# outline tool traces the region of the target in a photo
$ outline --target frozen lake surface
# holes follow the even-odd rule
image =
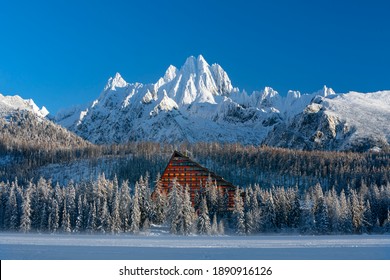
[[[390,235],[349,235],[315,236],[281,235],[237,236],[184,236],[162,235],[84,235],[0,233],[0,260],[28,260],[32,259],[55,260],[76,260],[80,259],[97,260],[129,260],[133,259],[142,260],[162,259],[171,260],[175,259],[186,260],[202,260],[206,259],[217,260],[233,259],[244,260],[255,259],[284,260],[390,260]]]

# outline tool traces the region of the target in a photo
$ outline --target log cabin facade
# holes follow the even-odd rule
[[[216,185],[218,190],[223,192],[227,191],[229,197],[228,200],[229,208],[232,208],[234,204],[234,196],[236,188],[233,184],[227,181],[218,175],[197,163],[185,155],[175,150],[160,178],[159,188],[161,192],[167,194],[175,181],[179,186],[188,186],[190,191],[191,200],[194,205],[196,193],[201,190],[202,187],[206,186],[208,180],[211,180]]]

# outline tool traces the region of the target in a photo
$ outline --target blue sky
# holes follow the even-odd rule
[[[91,101],[98,97],[108,78],[119,71],[127,82],[156,82],[170,64],[180,67],[188,56],[202,54],[209,63],[219,63],[229,75],[234,85],[249,92],[269,85],[284,95],[289,89],[312,92],[326,84],[337,92],[353,90],[365,92],[390,89],[390,38],[389,1],[320,1],[231,1],[202,0],[192,1],[129,1],[105,0],[87,1],[80,0],[52,1],[15,1],[0,2],[0,93],[8,95],[18,94],[25,98],[33,98],[39,106],[45,105],[53,114],[60,108]]]

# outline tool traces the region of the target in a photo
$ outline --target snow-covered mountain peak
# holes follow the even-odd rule
[[[297,91],[289,90],[287,94],[287,99],[290,100],[295,100],[300,98],[301,96],[301,95],[300,91]]]
[[[173,80],[177,75],[178,74],[178,70],[175,66],[171,65],[170,65],[166,71],[163,79],[165,82],[169,82]]]
[[[14,111],[19,110],[24,110],[29,111],[42,118],[46,117],[49,113],[49,111],[44,107],[43,106],[40,110],[39,108],[32,99],[24,99],[17,95],[13,96],[5,96],[1,94],[0,95],[0,114],[8,114]]]
[[[197,58],[193,56],[188,57],[183,65],[180,70],[181,74],[187,75],[200,76],[205,73],[210,73],[210,66],[201,54]]]
[[[114,77],[110,77],[104,89],[104,91],[109,90],[114,90],[117,88],[122,88],[127,86],[127,82],[124,80],[120,74],[118,71]]]
[[[334,90],[331,88],[329,88],[325,85],[324,84],[323,88],[315,92],[314,95],[318,95],[320,96],[327,97],[331,95],[335,95],[336,94]]]
[[[84,138],[96,143],[125,143],[129,141],[191,142],[206,141],[237,142],[245,144],[259,144],[306,149],[345,149],[359,147],[386,147],[390,146],[390,130],[383,125],[390,117],[390,92],[380,92],[372,94],[351,93],[337,94],[330,88],[323,86],[319,91],[302,94],[298,91],[289,91],[285,97],[269,86],[250,94],[233,87],[227,74],[219,64],[208,64],[201,54],[197,57],[189,56],[180,68],[170,65],[164,74],[157,82],[152,84],[126,83],[119,73],[109,80],[100,98],[86,108],[57,117],[57,121]],[[368,118],[371,123],[366,127],[364,118]],[[372,124],[376,120],[380,120],[377,125]]]
[[[197,66],[199,70],[207,71],[205,70],[208,69],[209,69],[209,65],[202,55],[199,55],[197,59]]]
[[[266,99],[279,98],[279,93],[272,88],[270,87],[265,87],[263,91],[262,98],[262,99]]]

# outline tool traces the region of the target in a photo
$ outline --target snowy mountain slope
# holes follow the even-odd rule
[[[390,120],[390,91],[383,91],[379,92],[369,93],[364,94],[355,92],[315,98],[302,112],[296,115],[289,121],[277,125],[264,141],[266,145],[313,150],[311,149],[332,150],[346,150],[365,151],[370,149],[377,150],[389,147],[390,139],[390,127],[388,124]]]
[[[196,58],[189,56],[182,67],[169,66],[164,75],[155,84],[127,83],[119,73],[110,79],[99,97],[88,106],[64,111],[56,116],[56,121],[82,137],[94,143],[124,143],[130,141],[149,141],[174,143],[186,141],[191,142],[207,141],[228,142],[239,142],[245,144],[266,144],[287,147],[307,149],[354,149],[355,145],[362,146],[361,141],[365,142],[363,150],[377,146],[381,148],[389,146],[389,132],[387,128],[382,129],[388,116],[389,105],[388,98],[389,92],[363,94],[357,93],[337,94],[331,89],[325,86],[319,91],[309,94],[302,94],[298,91],[289,91],[286,97],[280,96],[278,92],[269,87],[249,94],[234,87],[227,74],[218,64],[209,65],[201,55]],[[370,118],[369,122],[365,122],[363,116]],[[343,133],[337,131],[341,129]]]
[[[43,106],[40,110],[39,108],[34,102],[32,99],[23,99],[19,96],[18,95],[12,96],[5,96],[1,94],[0,95],[0,116],[4,116],[8,114],[17,110],[21,111],[24,110],[29,111],[33,113],[38,116],[43,118],[49,114],[48,110]]]
[[[91,144],[66,129],[54,123],[46,118],[49,113],[44,106],[40,110],[32,99],[25,100],[18,96],[4,96],[0,94],[0,145],[11,151],[15,148],[19,149],[24,148],[40,148],[45,147],[46,150],[54,149],[58,148],[65,149],[90,145]]]

